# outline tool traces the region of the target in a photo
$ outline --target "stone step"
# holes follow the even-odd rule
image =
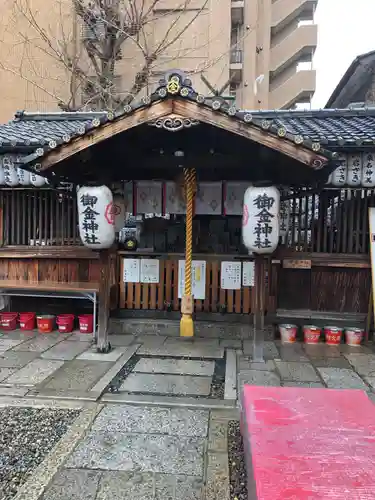
[[[145,373],[131,373],[124,381],[120,387],[120,391],[125,391],[135,393],[148,393],[168,395],[180,395],[209,396],[211,389],[212,377],[202,377],[186,375],[147,374]]]

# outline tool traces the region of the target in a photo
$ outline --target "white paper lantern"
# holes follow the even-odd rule
[[[362,174],[361,183],[363,187],[370,188],[375,187],[375,153],[371,152],[362,153]]]
[[[5,185],[5,175],[3,166],[1,158],[0,159],[0,185]]]
[[[125,206],[125,200],[123,196],[121,195],[115,195],[114,198],[113,208],[115,232],[119,232],[124,228],[125,224],[125,217],[126,213]]]
[[[84,245],[90,248],[97,249],[103,249],[111,247],[115,239],[114,213],[113,206],[113,196],[111,190],[106,186],[99,187],[81,187],[77,193],[77,198],[79,222],[79,231],[81,239]]]
[[[3,162],[2,160],[3,165],[4,177],[5,184],[8,186],[13,187],[17,186],[19,183],[16,166],[15,168],[13,161],[10,157],[3,156]]]
[[[333,171],[331,175],[332,175],[331,180],[332,185],[336,187],[341,187],[345,185],[347,181],[347,159],[346,155],[340,155],[339,162],[340,160],[340,166]]]
[[[244,197],[242,231],[243,242],[249,251],[259,254],[264,254],[271,253],[277,248],[280,232],[279,220],[280,202],[280,194],[277,188],[273,187],[249,187],[246,191]]]
[[[361,153],[353,153],[347,155],[347,182],[348,186],[355,187],[361,185],[362,171],[362,157]]]
[[[31,173],[30,178],[31,184],[36,187],[41,187],[45,185],[46,183],[46,179],[43,177],[37,174],[33,173]]]
[[[21,168],[18,167],[17,170],[18,180],[20,185],[25,186],[29,186],[31,182],[30,180],[30,176],[31,176],[30,172]]]

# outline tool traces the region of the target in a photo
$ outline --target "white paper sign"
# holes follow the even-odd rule
[[[192,260],[192,294],[195,299],[205,300],[206,284],[206,261],[196,261]],[[179,280],[178,297],[182,298],[185,292],[185,260],[179,260],[179,264],[178,277]]]
[[[351,154],[348,154],[347,159],[347,184],[352,187],[359,186],[361,185],[362,167],[362,157],[361,153],[355,153]]]
[[[138,181],[136,187],[137,185],[137,199],[136,204],[137,214],[162,213],[162,182],[158,182]]]
[[[229,290],[241,289],[241,262],[235,262],[223,261],[221,264],[221,288],[224,289],[231,289]]]
[[[139,259],[124,258],[123,261],[123,280],[124,282],[135,283],[139,283],[140,281],[140,263]]]
[[[243,183],[227,182],[225,185],[225,202],[224,200],[225,215],[242,215],[243,207],[244,194],[248,186],[248,183]]]
[[[340,164],[340,166],[336,169],[332,173],[331,181],[333,186],[340,187],[345,185],[347,181],[348,172],[347,169],[347,156],[344,154],[340,154],[339,158]]]
[[[361,182],[363,187],[375,187],[375,154],[372,152],[362,153],[362,177]]]
[[[242,262],[242,285],[248,287],[254,287],[255,285],[255,262],[253,261]]]
[[[155,259],[141,259],[140,276],[140,281],[143,283],[159,283],[159,260]]]
[[[198,183],[198,187],[196,195],[195,204],[195,213],[205,215],[222,215],[222,184],[219,182],[201,182],[203,183]]]
[[[166,199],[165,204],[166,202],[165,212],[171,214],[186,214],[186,204],[184,198],[183,186],[179,187],[176,183],[172,182],[166,182],[165,187],[165,195]]]

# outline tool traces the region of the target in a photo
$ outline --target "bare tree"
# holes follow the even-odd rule
[[[59,33],[57,37],[46,23],[42,22],[33,0],[13,0],[13,18],[22,20],[27,29],[18,29],[17,36],[25,46],[32,46],[61,67],[65,85],[69,81],[69,91],[64,95],[56,95],[53,89],[45,87],[41,78],[30,70],[30,61],[26,72],[22,60],[17,67],[11,66],[0,59],[0,68],[20,76],[25,80],[56,99],[63,110],[75,110],[84,108],[101,109],[117,109],[129,103],[145,89],[162,67],[170,67],[174,60],[191,56],[194,51],[202,49],[202,45],[215,42],[206,40],[200,44],[189,36],[200,16],[206,15],[208,0],[202,0],[197,8],[197,0],[180,0],[180,4],[173,9],[164,9],[165,0],[61,0],[57,2],[61,20]],[[116,86],[117,69],[121,63],[121,73],[125,73],[129,82],[126,89]],[[229,54],[222,54],[215,60],[206,61],[194,69],[194,73],[203,71]],[[190,38],[189,46],[180,42]],[[69,23],[65,21],[70,12]],[[48,0],[44,3],[48,9]]]

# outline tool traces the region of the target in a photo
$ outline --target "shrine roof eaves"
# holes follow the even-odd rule
[[[335,159],[335,149],[344,149],[375,146],[375,108],[346,109],[342,110],[335,109],[309,110],[305,111],[295,110],[263,110],[259,111],[239,110],[220,97],[206,97],[196,93],[191,86],[191,82],[178,72],[173,72],[181,77],[181,84],[176,93],[170,91],[169,80],[162,80],[157,90],[149,96],[143,97],[140,101],[125,105],[120,112],[69,112],[41,113],[17,112],[13,120],[6,124],[0,125],[0,154],[13,153],[23,153],[23,164],[36,162],[53,150],[89,133],[106,124],[123,118],[142,108],[147,108],[155,102],[170,99],[186,100],[211,109],[219,115],[223,114],[250,126],[255,127],[277,137],[318,153],[330,159]]]

